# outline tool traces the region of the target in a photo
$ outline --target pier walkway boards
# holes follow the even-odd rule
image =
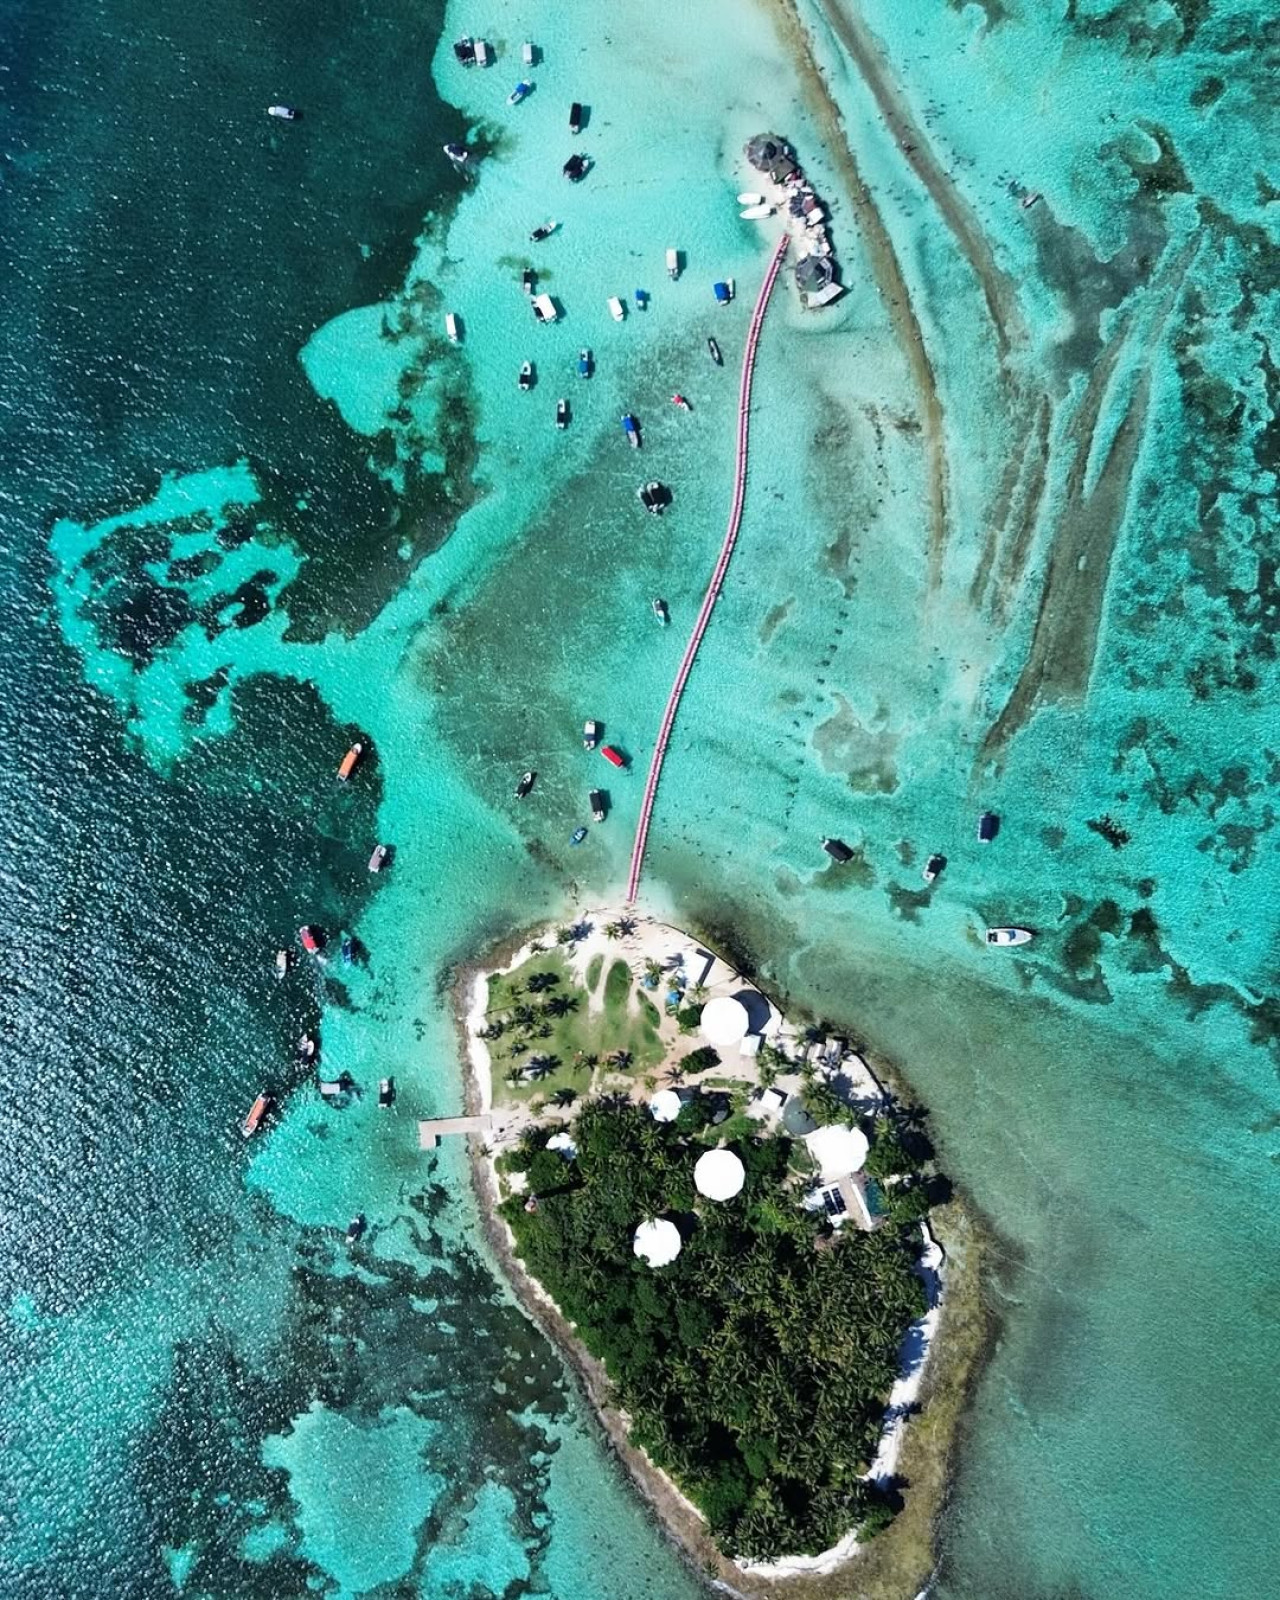
[[[670,736],[679,704],[737,541],[743,506],[747,466],[750,398],[755,356],[767,306],[789,242],[789,235],[784,235],[779,241],[762,284],[752,318],[743,357],[740,387],[734,496],[725,540],[666,705],[650,766],[632,852],[626,901],[632,904],[637,896],[655,797]]]

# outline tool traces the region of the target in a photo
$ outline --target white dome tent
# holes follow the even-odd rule
[[[703,1009],[700,1021],[700,1029],[707,1042],[718,1049],[729,1049],[740,1044],[748,1032],[750,1020],[746,1007],[734,997],[721,995],[709,1000]]]
[[[862,1168],[869,1150],[868,1139],[859,1128],[839,1125],[829,1125],[818,1128],[805,1136],[805,1142],[819,1169],[821,1179],[826,1181],[855,1173]]]
[[[740,1192],[745,1180],[745,1172],[740,1158],[728,1149],[707,1150],[697,1161],[694,1170],[694,1181],[696,1190],[706,1198],[718,1201],[730,1200]]]
[[[649,1111],[654,1120],[661,1123],[674,1122],[679,1115],[683,1103],[679,1094],[674,1089],[668,1088],[659,1091],[652,1096],[649,1102]]]
[[[633,1241],[633,1251],[636,1256],[646,1261],[651,1268],[665,1266],[676,1259],[683,1243],[678,1230],[672,1222],[664,1218],[645,1220],[636,1228]]]

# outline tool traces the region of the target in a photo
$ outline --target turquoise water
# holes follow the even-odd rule
[[[964,1597],[1264,1594],[1275,1483],[1275,1143],[1274,370],[1259,331],[1275,323],[1262,20],[1221,8],[803,5],[845,146],[762,8],[671,5],[616,19],[587,4],[312,19],[288,9],[185,38],[190,119],[147,93],[175,58],[168,38],[109,58],[115,125],[47,110],[43,82],[85,98],[85,37],[131,30],[124,4],[61,30],[30,24],[12,241],[6,539],[15,863],[7,883],[23,931],[9,1032],[47,1116],[5,1147],[6,1588],[13,1593],[117,1594],[359,1592],[683,1597],[696,1591],[608,1464],[556,1359],[513,1308],[482,1254],[459,1151],[417,1152],[412,1119],[459,1104],[449,972],[490,935],[621,885],[649,747],[728,512],[739,349],[774,231],[737,218],[741,144],[764,125],[787,132],[831,206],[848,295],[820,316],[778,296],[762,344],[742,541],[676,727],[650,839],[647,902],[731,935],[792,1004],[850,1027],[902,1066],[931,1110],[946,1162],[999,1232],[998,1340],[961,1450],[937,1593]],[[274,983],[270,953],[305,919],[358,934],[367,964]],[[326,1073],[398,1078],[398,1110],[324,1105],[288,1045],[318,1024]],[[635,757],[605,825],[568,849],[598,772],[576,735],[587,714]],[[569,100],[589,103],[587,181],[563,182]],[[287,1098],[270,1134],[245,1148],[235,1124],[264,1084]],[[463,72],[442,39],[483,27],[501,54],[490,72]],[[555,327],[534,326],[518,281],[529,264],[565,310]],[[976,931],[993,920],[1040,930],[1026,956],[987,952]],[[506,108],[524,36],[545,51],[527,103]],[[117,206],[121,161],[158,204],[129,227]],[[676,493],[661,522],[640,511],[633,488],[652,472]],[[346,790],[331,773],[357,728],[373,756]],[[465,187],[437,151],[457,136],[484,153]],[[235,111],[281,97],[308,110],[288,129]],[[604,302],[641,287],[653,302],[615,325]],[[817,849],[832,832],[859,852],[841,873]],[[397,849],[376,886],[363,867],[375,838]],[[638,461],[617,424],[630,408],[646,429]],[[1003,815],[995,845],[976,845],[977,813]],[[371,1230],[350,1254],[339,1236],[358,1210]],[[939,848],[950,864],[930,891],[918,869]],[[521,808],[509,791],[526,765],[540,781]],[[740,298],[716,309],[709,284],[727,275]]]

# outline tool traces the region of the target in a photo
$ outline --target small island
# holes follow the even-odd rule
[[[506,1236],[508,1265],[528,1307],[554,1313],[552,1329],[580,1368],[594,1368],[593,1399],[615,1412],[614,1442],[666,1480],[665,1521],[684,1542],[691,1521],[736,1573],[774,1579],[829,1571],[891,1522],[902,1503],[895,1472],[906,1419],[914,1412],[941,1296],[942,1253],[927,1224],[932,1204],[947,1194],[919,1115],[895,1100],[861,1054],[843,1041],[790,1022],[762,992],[691,935],[649,918],[606,909],[530,940],[499,967],[475,974],[465,1021],[475,1110],[487,1135],[479,1187]]]

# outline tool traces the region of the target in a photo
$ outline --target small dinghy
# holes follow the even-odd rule
[[[275,967],[277,979],[282,980],[287,976],[291,962],[291,955],[289,950],[285,948],[277,949],[275,960]]]
[[[1032,941],[1034,934],[1031,930],[1017,927],[996,927],[985,930],[985,942],[991,947],[1010,947],[1026,945]]]
[[[597,823],[603,822],[606,817],[606,798],[603,791],[596,789],[590,792],[589,801],[591,807],[593,820]]]
[[[758,193],[749,191],[738,194],[737,199],[739,204],[746,206],[752,206],[757,205],[763,202],[764,196]]]
[[[583,724],[583,748],[589,751],[593,750],[597,747],[601,731],[601,725],[598,720],[590,719]]]
[[[572,182],[579,182],[586,176],[590,166],[589,157],[575,152],[565,163],[562,169],[563,175]]]
[[[588,831],[585,826],[581,826],[575,830],[570,839],[570,843],[575,846],[579,845],[586,839]]]
[[[607,299],[608,308],[614,320],[621,323],[625,317],[625,307],[623,301],[618,297],[612,296]]]
[[[455,344],[459,343],[461,338],[459,320],[455,313],[450,312],[445,314],[445,324],[446,334],[450,342]]]
[[[584,117],[582,104],[576,102],[572,102],[569,113],[569,129],[572,135],[576,136],[580,133],[583,123]]]
[[[589,348],[584,347],[580,350],[577,363],[577,372],[580,378],[590,378],[593,369],[592,354]]]
[[[532,363],[526,361],[521,365],[518,376],[518,386],[521,391],[527,391],[532,388],[534,381],[534,371]]]
[[[540,242],[551,236],[556,230],[559,225],[554,219],[538,226],[532,231],[530,236],[531,242]]]
[[[680,273],[680,259],[678,250],[670,247],[666,252],[666,265],[669,278],[673,281],[678,280]]]
[[[749,206],[740,212],[740,218],[748,220],[759,220],[767,218],[774,214],[774,207],[766,202]]]
[[[389,847],[384,844],[378,843],[373,851],[368,863],[368,870],[372,873],[379,873],[385,864],[389,854]]]
[[[641,446],[641,438],[639,425],[637,420],[632,413],[625,413],[621,419],[621,426],[631,446],[638,450]]]
[[[507,105],[512,106],[518,105],[529,95],[533,87],[532,83],[526,80],[520,80],[507,98]]]
[[[292,122],[300,119],[300,112],[296,109],[282,104],[268,105],[267,115],[278,120]]]
[[[677,392],[671,398],[672,404],[678,408],[691,413],[691,407],[687,399]]]
[[[647,291],[637,287],[634,291],[634,299],[637,309],[642,311],[647,309],[649,296]]]
[[[654,615],[663,627],[667,626],[669,622],[669,614],[666,599],[656,598],[651,602]]]
[[[723,359],[720,348],[716,339],[712,337],[708,337],[707,341],[707,346],[710,357],[717,366],[723,366]]]
[[[516,799],[523,799],[529,794],[536,780],[536,772],[530,769],[522,775],[514,791]]]
[[[557,401],[556,414],[556,427],[562,430],[567,428],[570,418],[570,411],[567,399],[562,398]]]

